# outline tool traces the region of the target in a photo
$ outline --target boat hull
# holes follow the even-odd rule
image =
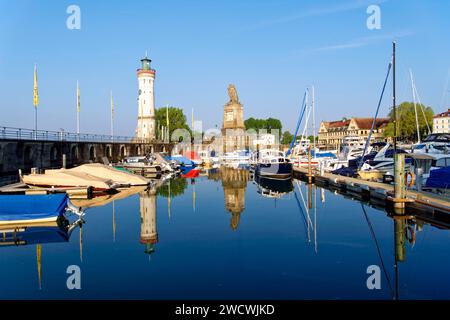
[[[289,163],[264,164],[264,163],[257,164],[255,170],[255,174],[261,177],[271,178],[276,179],[290,179],[292,176],[292,163],[287,162]]]

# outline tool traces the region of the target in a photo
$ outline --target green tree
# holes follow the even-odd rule
[[[396,108],[396,112],[398,121],[397,128],[397,137],[399,140],[412,141],[417,141],[417,129],[414,103],[410,102],[403,102]],[[432,127],[434,113],[432,108],[417,104],[417,114],[419,126],[419,130],[421,139],[429,134],[427,124],[431,129]],[[394,119],[393,110],[391,110],[388,116],[391,122],[387,126],[384,132],[385,137],[394,137],[394,126],[393,121]],[[421,107],[422,107],[426,117],[426,121],[424,118]]]
[[[188,130],[192,138],[192,133],[182,109],[174,107],[169,107],[168,110],[169,118],[169,122],[170,138],[173,132],[177,129],[184,129]],[[161,137],[161,126],[167,127],[166,112],[166,107],[162,107],[155,110],[155,116],[157,128],[157,137]]]
[[[282,125],[280,120],[278,119],[273,118],[263,119],[256,119],[252,117],[251,117],[244,121],[244,123],[246,130],[253,129],[257,131],[263,129],[267,130],[268,133],[270,133],[270,130],[279,130],[280,133],[282,129]]]
[[[312,143],[314,142],[314,138],[316,143],[318,143],[318,136],[314,136],[310,135],[309,137],[308,135],[308,138],[311,144]]]
[[[289,132],[290,131],[287,131],[283,132],[281,140],[281,144],[288,145],[292,142],[293,136],[294,135]]]
[[[169,195],[169,183],[170,183],[170,196],[174,198],[175,197],[184,194],[185,190],[187,187],[187,180],[183,178],[179,178],[177,179],[173,179],[168,183],[161,186],[157,189],[157,195],[167,198]]]

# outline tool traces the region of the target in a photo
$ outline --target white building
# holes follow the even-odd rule
[[[446,110],[448,111],[438,114],[436,114],[433,119],[433,133],[450,133],[450,109]]]
[[[255,149],[258,147],[261,149],[262,148],[277,146],[278,144],[276,141],[276,136],[272,134],[260,134],[258,138],[258,139],[253,140],[253,145]]]
[[[146,57],[141,60],[142,65],[140,69],[137,70],[138,84],[139,91],[138,92],[138,122],[136,132],[136,137],[140,139],[150,140],[154,140],[156,137],[155,108],[154,97],[154,88],[155,70],[150,67],[151,60]]]

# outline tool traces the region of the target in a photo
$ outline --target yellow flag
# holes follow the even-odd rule
[[[34,91],[33,104],[36,109],[37,107],[39,102],[38,91],[38,87],[37,72],[37,68],[35,64],[34,73],[34,88],[33,93]]]
[[[77,111],[79,114],[80,110],[80,90],[79,85],[77,80]]]
[[[166,125],[169,126],[169,119],[168,106],[166,106]]]

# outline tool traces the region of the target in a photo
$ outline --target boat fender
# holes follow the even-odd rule
[[[410,188],[414,185],[415,181],[415,174],[411,171],[409,171],[405,173],[405,185],[409,188]],[[409,176],[409,180],[408,178]]]

